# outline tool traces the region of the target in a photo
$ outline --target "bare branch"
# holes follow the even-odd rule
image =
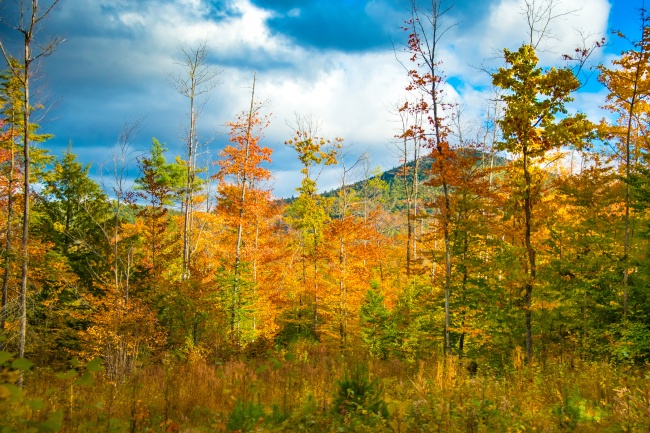
[[[177,92],[186,97],[190,98],[199,96],[208,93],[220,84],[216,79],[223,71],[207,63],[210,52],[206,40],[200,45],[193,49],[182,46],[178,47],[181,54],[181,60],[173,62],[183,68],[183,73],[167,73],[167,79],[170,84]]]
[[[542,41],[546,39],[559,39],[551,31],[549,27],[552,21],[569,15],[573,15],[581,9],[570,9],[562,11],[556,11],[561,3],[561,0],[526,0],[521,12],[526,18],[528,29],[528,44],[538,51],[548,51],[538,48]]]

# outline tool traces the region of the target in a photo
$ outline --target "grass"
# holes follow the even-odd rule
[[[263,359],[243,359],[211,364],[199,359],[192,362],[167,362],[140,367],[131,376],[112,381],[99,373],[92,385],[83,382],[84,372],[82,366],[65,376],[43,369],[28,373],[22,404],[12,403],[11,431],[52,431],[37,427],[55,412],[63,415],[59,428],[63,432],[210,432],[233,431],[280,432],[306,431],[313,432],[615,432],[647,432],[650,425],[650,374],[646,368],[614,366],[599,362],[548,360],[543,364],[523,365],[515,361],[508,371],[494,372],[479,368],[476,375],[467,370],[467,361],[451,357],[439,357],[413,363],[393,359],[381,361],[353,353],[345,355],[321,346],[304,346],[285,353],[271,353]],[[42,408],[25,403],[36,398],[42,400]],[[8,400],[0,397],[0,409],[8,407]]]

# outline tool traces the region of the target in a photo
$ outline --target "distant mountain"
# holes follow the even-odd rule
[[[404,184],[403,170],[404,166],[400,165],[386,171],[376,176],[371,177],[369,180],[378,178],[388,185],[387,195],[394,199],[405,199],[405,193],[403,192]],[[420,186],[421,197],[426,197],[431,194],[436,189],[423,184],[430,177],[431,167],[435,160],[429,156],[420,158],[418,166],[418,179],[421,181]],[[506,164],[508,160],[502,156],[496,155],[491,155],[480,151],[472,150],[475,154],[478,163],[488,166],[491,164],[495,167],[502,166]],[[358,193],[362,192],[365,180],[361,180],[349,185],[350,189]],[[411,161],[406,164],[408,171],[407,179],[410,179],[413,174],[413,169],[415,165],[415,161]],[[321,194],[325,197],[333,197],[338,195],[340,187]]]

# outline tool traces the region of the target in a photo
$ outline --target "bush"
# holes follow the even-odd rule
[[[370,380],[369,374],[367,368],[363,365],[357,365],[350,377],[346,371],[343,380],[337,382],[338,386],[338,390],[333,403],[335,412],[345,416],[357,414],[374,414],[380,416],[385,419],[389,416],[387,406],[383,399],[384,390],[383,387],[377,378]]]
[[[228,431],[234,432],[239,431],[244,432],[248,432],[264,418],[264,410],[263,405],[250,402],[244,402],[238,401],[230,415],[227,427]]]

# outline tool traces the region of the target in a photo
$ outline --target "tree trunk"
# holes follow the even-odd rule
[[[13,231],[11,226],[13,218],[13,204],[14,196],[13,191],[15,179],[14,177],[15,165],[15,150],[13,141],[15,120],[12,118],[12,128],[10,134],[11,139],[10,160],[10,168],[8,186],[7,209],[7,226],[5,232],[5,262],[3,278],[2,295],[2,300],[0,314],[0,335],[4,336],[6,327],[8,295],[8,288],[12,257],[13,252],[11,243],[12,239]],[[0,341],[0,350],[6,350],[6,338]]]
[[[235,254],[233,292],[233,302],[231,314],[231,330],[234,340],[238,342],[238,337],[234,334],[236,322],[236,315],[238,304],[238,299],[240,295],[240,285],[239,280],[240,274],[243,228],[246,199],[246,194],[248,179],[248,174],[245,169],[242,174],[241,185],[241,193],[239,207],[236,247]],[[246,142],[244,166],[247,166],[250,155],[250,146],[252,121],[254,106],[254,100],[256,75],[254,75],[250,104],[246,136]]]
[[[24,87],[23,110],[23,147],[24,163],[23,194],[24,198],[23,219],[23,226],[21,247],[22,251],[22,270],[20,296],[20,318],[19,343],[18,358],[24,357],[26,340],[27,314],[26,313],[28,268],[29,257],[28,250],[29,233],[30,195],[30,163],[29,141],[30,103],[29,80],[31,60],[31,38],[32,32],[30,31],[25,33],[24,48],[24,76],[23,83]],[[32,12],[32,24],[30,28],[34,27],[36,15]]]
[[[528,265],[528,274],[525,284],[525,294],[524,298],[525,304],[525,338],[527,357],[528,362],[532,362],[533,352],[533,345],[531,325],[532,305],[532,297],[534,284],[536,277],[536,253],[532,245],[531,238],[532,216],[532,182],[529,164],[528,146],[525,142],[523,145],[523,165],[525,184],[524,204],[525,224],[525,246],[527,251]]]

